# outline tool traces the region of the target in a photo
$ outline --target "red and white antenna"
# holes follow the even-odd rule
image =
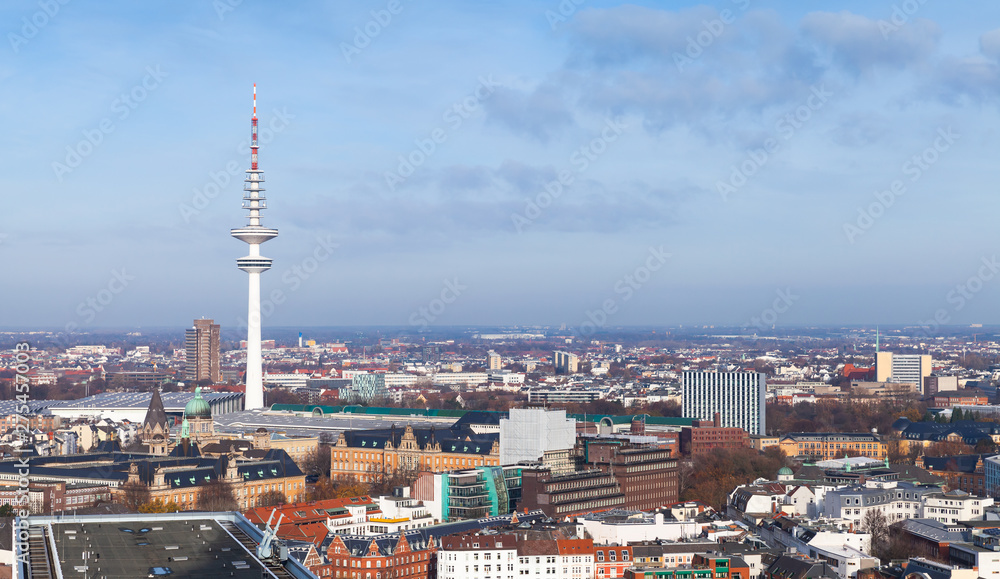
[[[256,85],[254,82],[253,89],[253,107],[252,128],[251,151],[251,170],[258,170],[258,121],[256,111]]]

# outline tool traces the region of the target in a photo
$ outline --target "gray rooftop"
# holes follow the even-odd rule
[[[155,576],[206,578],[223,576],[248,579],[275,576],[251,553],[261,533],[236,513],[173,513],[164,515],[81,516],[77,519],[50,517],[33,517],[28,520],[35,530],[50,522],[55,546],[54,551],[45,542],[45,548],[63,577],[86,577],[133,578]],[[296,577],[308,577],[308,572],[295,561],[282,567]],[[250,550],[230,533],[242,534],[240,530],[234,530],[234,523],[249,532]]]
[[[110,408],[111,409],[148,408],[152,394],[147,392],[126,392],[118,393],[106,392],[76,400],[66,401],[59,401],[48,406],[55,408],[69,408],[92,409]],[[178,413],[183,412],[185,405],[196,396],[193,392],[171,392],[160,394],[165,411]],[[243,396],[243,393],[223,392],[203,392],[202,397],[211,404],[216,401],[226,400]]]
[[[950,525],[931,519],[906,519],[898,524],[900,528],[913,535],[940,543],[956,543],[968,541],[967,535],[962,526]]]
[[[393,424],[402,429],[408,424],[416,428],[429,428],[433,425],[438,429],[450,427],[457,419],[453,417],[441,418],[409,416],[389,416],[344,414],[317,416],[298,416],[292,413],[253,410],[225,414],[214,417],[217,432],[246,432],[262,427],[272,430],[279,430],[291,435],[315,436],[318,432],[329,431],[335,435],[347,430],[363,430],[390,429]]]

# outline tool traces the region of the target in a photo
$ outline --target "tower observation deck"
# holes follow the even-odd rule
[[[232,236],[248,244],[249,254],[237,259],[237,267],[249,275],[249,292],[247,326],[247,361],[245,403],[245,409],[259,409],[264,407],[262,373],[260,295],[260,274],[271,268],[272,260],[260,254],[260,245],[278,235],[277,229],[264,227],[261,223],[261,211],[267,208],[263,184],[265,180],[263,173],[258,166],[258,122],[256,110],[256,85],[254,85],[253,100],[253,114],[251,124],[251,168],[246,171],[247,176],[244,182],[244,194],[242,208],[248,210],[248,222],[246,226],[230,230]]]

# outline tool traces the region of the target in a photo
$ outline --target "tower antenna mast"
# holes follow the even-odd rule
[[[260,274],[271,268],[272,260],[260,255],[260,245],[278,235],[277,229],[267,228],[261,225],[261,211],[267,208],[263,185],[265,176],[258,166],[258,123],[256,101],[256,83],[253,87],[253,115],[251,121],[251,168],[246,171],[247,176],[244,182],[244,193],[242,207],[248,211],[248,224],[244,227],[230,230],[232,236],[248,244],[249,252],[247,256],[237,259],[237,267],[248,274],[249,280],[247,329],[247,368],[245,378],[245,409],[250,410],[264,408],[262,372],[260,288]]]

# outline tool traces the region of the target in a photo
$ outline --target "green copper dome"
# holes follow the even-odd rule
[[[211,409],[209,403],[201,396],[201,388],[197,387],[195,390],[195,397],[185,405],[184,418],[211,418]]]
[[[783,475],[793,475],[794,473],[788,466],[780,468],[777,474],[780,476]]]

